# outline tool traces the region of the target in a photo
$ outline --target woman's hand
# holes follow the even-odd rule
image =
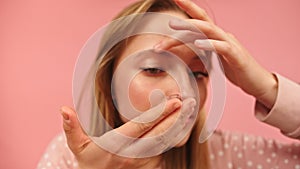
[[[113,146],[108,151],[95,144],[87,134],[83,130],[77,118],[75,111],[67,107],[62,107],[61,110],[63,118],[63,125],[69,147],[77,159],[80,169],[97,169],[101,168],[106,169],[116,168],[120,169],[127,168],[135,169],[140,168],[153,168],[160,167],[161,163],[160,156],[149,157],[145,158],[130,158],[119,156],[121,154],[139,157],[143,153],[159,149],[163,151],[171,146],[170,140],[174,139],[184,128],[187,121],[193,110],[196,103],[194,99],[187,99],[182,102],[176,97],[150,109],[134,119],[113,130],[110,131],[98,138],[101,146],[102,145],[107,148],[106,145]],[[169,134],[151,141],[151,144],[144,145],[142,141],[138,138],[143,138],[160,135],[171,126],[175,126]],[[127,139],[121,136],[126,136],[129,138],[137,138],[135,139]],[[137,123],[137,119],[139,122],[143,121],[146,123]],[[178,124],[174,125],[173,124],[178,122]]]
[[[252,95],[267,107],[271,108],[275,102],[278,90],[276,77],[259,65],[249,53],[232,34],[226,32],[214,24],[214,22],[209,17],[206,12],[190,0],[174,0],[178,6],[189,14],[194,19],[187,19],[186,22],[174,21],[170,21],[170,27],[175,30],[181,31],[185,30],[187,39],[190,33],[190,41],[195,44],[196,47],[206,50],[216,51],[220,57],[221,61],[223,65],[226,77],[234,84],[240,87],[244,91],[249,94]],[[182,43],[174,39],[167,38],[154,47],[157,51],[169,49],[176,46],[182,45]],[[204,33],[207,37],[207,39],[203,39],[203,34],[197,39],[195,39],[195,32],[200,31]],[[195,26],[193,28],[189,25]],[[185,37],[182,34],[181,37]],[[195,30],[195,28],[199,29]]]

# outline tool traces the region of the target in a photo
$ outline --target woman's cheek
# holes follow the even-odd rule
[[[129,87],[129,98],[131,103],[133,107],[139,111],[143,112],[149,109],[150,107],[149,95],[151,92],[151,87],[149,84],[145,83],[144,83],[136,78],[135,78],[131,83]]]
[[[150,109],[151,107],[151,103],[155,105],[159,104],[164,98],[166,95],[166,97],[173,94],[179,94],[179,89],[177,84],[175,80],[169,76],[165,77],[149,77],[142,75],[137,75],[131,82],[129,88],[129,98],[131,103],[133,107],[139,111],[144,112]],[[153,93],[155,90],[155,92],[159,91],[159,93]],[[150,96],[152,100],[150,102]],[[155,100],[152,99],[154,98]]]

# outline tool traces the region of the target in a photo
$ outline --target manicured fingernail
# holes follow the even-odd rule
[[[198,39],[200,40],[195,40],[194,43],[197,47],[204,49],[212,49],[213,48],[211,44],[210,44],[208,40]]]
[[[185,22],[180,19],[175,18],[171,18],[173,19],[170,19],[169,24],[171,27],[178,26],[179,24],[179,26],[184,24]]]

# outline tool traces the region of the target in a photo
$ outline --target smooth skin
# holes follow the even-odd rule
[[[191,23],[207,35],[209,41],[214,47],[216,51],[221,57],[226,76],[230,81],[247,93],[253,96],[259,101],[267,107],[270,108],[274,105],[276,98],[278,87],[277,81],[274,75],[266,70],[257,63],[243,46],[230,34],[225,32],[214,24],[212,20],[208,16],[205,11],[189,0],[174,0],[178,6],[188,13],[193,19],[182,18]],[[112,168],[131,168],[135,169],[148,168],[160,168],[161,164],[161,160],[160,156],[148,158],[138,159],[124,158],[108,152],[96,145],[85,133],[81,127],[74,110],[65,106],[61,108],[61,113],[63,117],[63,125],[69,147],[75,156],[81,169]],[[176,98],[168,100],[165,104],[165,108],[162,114],[160,114],[159,119],[149,123],[137,123],[130,120],[120,127],[113,130],[123,134],[137,138],[142,136],[146,133],[151,133],[148,135],[155,135],[161,131],[167,129],[179,115],[187,119],[191,108],[184,106],[193,104],[193,99],[188,99],[184,102]],[[182,45],[179,41],[164,38],[153,44],[155,50],[170,50]],[[193,42],[201,49],[214,50],[207,43],[202,40]],[[176,25],[169,25],[174,29],[190,29]],[[154,108],[147,111],[147,113],[159,113]],[[187,110],[180,113],[180,110],[185,108]],[[115,138],[109,138],[109,133],[107,140],[112,140]],[[144,118],[144,113],[138,118]],[[140,151],[145,151],[141,149]]]

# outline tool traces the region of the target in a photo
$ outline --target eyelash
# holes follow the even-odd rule
[[[191,72],[192,75],[197,79],[202,79],[204,77],[208,77],[209,76],[208,73],[203,72],[199,71],[195,71],[197,72]]]
[[[158,75],[162,73],[166,73],[165,72],[164,70],[160,68],[155,68],[155,67],[153,68],[141,68],[143,72],[144,71],[145,73],[149,73],[148,74],[153,76]],[[191,72],[190,76],[191,75],[193,76],[197,79],[200,79],[204,77],[208,77],[208,73],[203,72],[199,71],[194,71],[196,72]]]
[[[152,68],[141,68],[143,72],[147,73],[154,76],[155,75],[162,74],[160,73],[165,73],[165,71],[164,70],[160,68],[154,68],[156,67]]]

